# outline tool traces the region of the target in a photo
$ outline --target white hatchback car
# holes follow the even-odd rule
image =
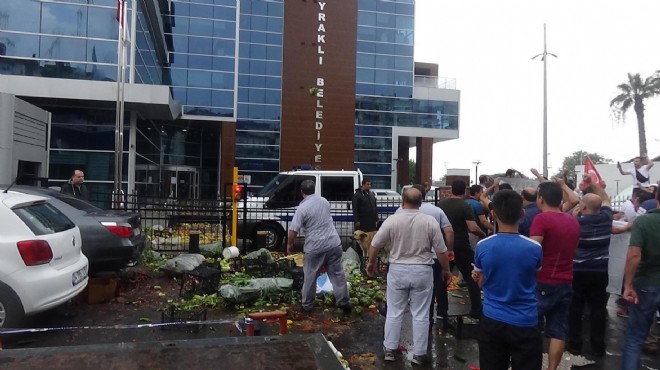
[[[25,316],[48,310],[66,302],[83,291],[88,281],[88,261],[81,251],[81,236],[77,226],[43,197],[10,192],[0,192],[0,328],[20,327]]]

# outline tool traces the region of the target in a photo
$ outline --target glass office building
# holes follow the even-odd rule
[[[346,151],[342,169],[358,168],[373,179],[374,187],[392,188],[403,181],[397,162],[407,161],[406,147],[418,145],[421,136],[433,142],[457,138],[459,93],[450,85],[438,85],[437,67],[414,63],[414,0],[347,0],[341,3],[312,2],[271,0],[127,0],[127,76],[125,82],[124,185],[130,193],[191,198],[213,198],[222,192],[223,184],[231,181],[229,168],[237,166],[241,174],[250,175],[253,187],[260,187],[279,171],[291,169],[283,161],[283,146],[301,144],[286,138],[285,129],[298,124],[287,121],[284,110],[307,115],[307,108],[283,105],[283,98],[294,92],[283,88],[285,63],[305,57],[305,53],[291,52],[293,45],[322,53],[326,25],[328,41],[339,49],[350,44],[355,51],[349,64],[321,66],[328,75],[351,76],[354,105],[347,108],[354,121],[349,123],[354,151]],[[51,113],[47,169],[50,184],[64,183],[73,169],[84,169],[87,183],[98,192],[108,192],[112,189],[114,168],[115,103],[117,94],[118,38],[117,0],[3,0],[0,4],[0,92],[12,94]],[[292,30],[304,19],[288,19],[287,14],[301,14],[315,23],[314,33],[300,35]],[[335,19],[352,24],[352,40],[338,40],[333,31],[345,25]],[[324,102],[330,115],[334,96],[330,87]],[[311,154],[285,161],[306,165]],[[325,52],[329,59],[333,50],[331,44]],[[294,89],[309,89],[301,84]],[[424,165],[430,177],[430,165]]]

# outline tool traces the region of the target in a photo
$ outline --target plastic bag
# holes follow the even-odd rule
[[[184,272],[191,271],[200,265],[205,259],[204,255],[198,254],[181,254],[167,261],[160,266],[160,268],[166,270],[179,273]]]
[[[259,259],[263,258],[264,261],[268,264],[270,264],[274,262],[271,252],[264,248],[259,249],[259,250],[249,253],[244,257],[247,259]]]
[[[233,285],[223,285],[219,288],[219,292],[222,297],[232,302],[238,303],[242,303],[264,298],[274,298],[292,291],[293,279],[281,278],[255,278],[249,282],[246,286],[240,287]]]
[[[348,248],[343,254],[341,260],[342,266],[347,278],[351,276],[357,275],[361,273],[360,268],[361,264],[360,262],[360,258],[356,251],[352,248]]]
[[[327,273],[324,273],[318,276],[316,283],[317,281],[316,294],[319,295],[323,295],[334,292],[333,291],[333,287],[328,277]],[[350,284],[351,283],[347,282],[347,287],[350,288]]]

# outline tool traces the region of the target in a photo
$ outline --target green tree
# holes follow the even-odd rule
[[[615,120],[621,123],[625,122],[625,116],[629,108],[633,107],[637,120],[640,156],[647,154],[644,114],[644,100],[660,94],[660,71],[656,71],[654,75],[648,77],[643,81],[639,74],[634,74],[628,73],[628,82],[617,86],[620,92],[616,97],[611,100],[610,105],[614,113]]]
[[[565,157],[562,164],[562,172],[566,173],[569,178],[576,178],[575,166],[584,165],[584,157],[587,156],[594,164],[598,164],[613,163],[612,159],[607,158],[597,153],[591,153],[584,151],[580,150],[575,152],[569,156]]]
[[[408,166],[409,168],[409,180],[411,184],[415,184],[416,182],[416,163],[414,160],[410,159],[409,160]]]

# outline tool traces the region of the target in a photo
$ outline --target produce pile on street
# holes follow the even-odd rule
[[[171,258],[150,250],[144,251],[143,266],[152,271],[163,271],[173,279],[184,279],[183,293],[189,292],[180,296],[172,296],[159,291],[157,295],[164,300],[160,308],[164,312],[205,309],[221,310],[236,313],[245,318],[249,313],[279,310],[285,312],[294,311],[290,318],[295,318],[300,306],[300,286],[302,279],[301,255],[290,256],[262,249],[233,259],[224,259],[215,252],[203,256],[199,255],[184,254]],[[355,313],[359,315],[368,310],[375,312],[377,303],[385,300],[385,283],[384,278],[367,279],[360,269],[359,258],[354,250],[349,248],[344,254],[342,261],[349,285],[350,302]],[[213,282],[214,291],[189,290],[189,285],[198,287],[205,284],[202,278],[192,276],[185,271],[199,271],[200,267],[208,271],[218,271],[219,279]],[[327,287],[319,285],[317,291],[316,306],[326,312],[342,312],[334,306],[335,300],[331,291],[327,291]],[[318,281],[325,281],[323,273]]]

